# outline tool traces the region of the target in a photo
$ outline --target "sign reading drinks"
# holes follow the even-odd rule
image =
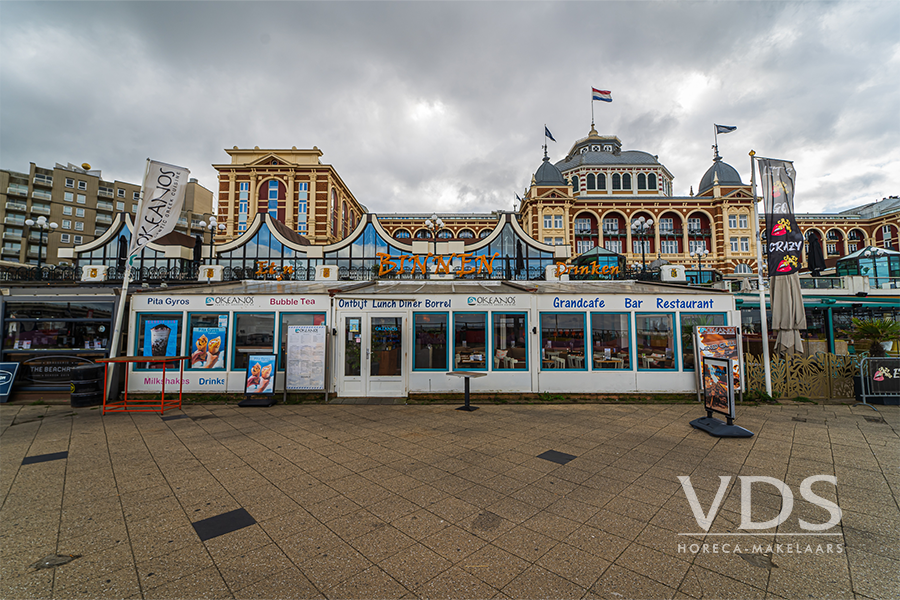
[[[324,390],[325,386],[326,328],[323,324],[318,326],[289,326],[287,332],[287,345],[285,371],[286,375],[285,390]]]

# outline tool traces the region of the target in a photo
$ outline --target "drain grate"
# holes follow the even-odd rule
[[[537,456],[539,458],[562,465],[566,464],[578,457],[569,454],[553,450],[549,450]]]

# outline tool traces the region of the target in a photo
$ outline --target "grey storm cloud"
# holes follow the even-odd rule
[[[29,160],[41,165],[89,162],[107,178],[139,182],[147,156],[185,166],[208,188],[216,191],[214,164],[229,160],[223,148],[259,146],[263,148],[320,147],[360,201],[375,212],[480,211],[510,208],[540,163],[545,123],[559,142],[549,142],[549,157],[558,161],[591,127],[590,86],[612,90],[614,103],[594,104],[597,131],[619,136],[625,148],[655,153],[675,176],[675,194],[687,194],[711,164],[714,122],[738,126],[738,131],[719,138],[720,153],[748,180],[751,148],[760,155],[793,160],[798,173],[797,203],[799,211],[837,210],[900,192],[899,121],[896,108],[900,103],[900,43],[895,33],[900,11],[896,2],[791,3],[787,2],[359,2],[165,2],[33,3],[1,2],[0,7],[0,168],[26,171]]]

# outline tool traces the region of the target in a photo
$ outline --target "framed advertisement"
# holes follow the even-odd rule
[[[742,359],[740,350],[742,346],[740,335],[740,328],[736,326],[694,326],[694,346],[699,367],[695,371],[698,375],[698,400],[700,400],[700,393],[703,388],[703,383],[700,375],[703,371],[702,363],[709,358],[729,359],[733,361],[732,367],[734,382],[731,387],[736,393],[742,391],[743,372]]]
[[[702,362],[702,377],[705,408],[709,411],[720,413],[731,419],[735,419],[734,390],[733,366],[734,360],[725,358],[705,358]]]
[[[244,391],[244,395],[273,395],[275,386],[275,374],[276,354],[272,353],[270,354],[252,354],[248,356],[248,365],[246,375]]]
[[[170,320],[146,319],[144,322],[143,351],[142,355],[148,357],[171,356],[177,356],[178,329],[180,324],[179,320],[174,319]]]
[[[192,327],[190,340],[190,362],[188,368],[193,369],[224,370],[225,362],[227,339],[227,327]]]
[[[305,391],[310,390],[325,390],[326,329],[325,325],[311,326],[292,326],[287,327],[287,341],[285,367],[285,390]]]

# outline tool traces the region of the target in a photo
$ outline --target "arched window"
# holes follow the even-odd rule
[[[626,190],[631,190],[632,188],[631,175],[626,173],[622,177],[622,188]]]
[[[617,173],[612,175],[612,189],[614,190],[618,190],[622,189],[621,180],[621,176]]]
[[[345,200],[342,205],[342,225],[343,233],[342,237],[346,237],[348,233],[348,228],[349,224],[348,219],[348,205]]]
[[[741,263],[735,266],[734,273],[739,274],[748,274],[753,273],[749,265]]]
[[[596,189],[596,180],[595,175],[591,173],[587,175],[586,182],[586,189],[591,190]]]
[[[491,230],[487,229],[485,229],[479,232],[479,239],[487,238],[489,234],[490,236]]]
[[[656,190],[657,188],[657,181],[656,174],[652,173],[651,172],[648,176],[647,180],[648,184],[648,189],[652,190]]]
[[[459,232],[458,237],[458,238],[463,239],[474,239],[475,237],[474,232],[468,229],[464,229]]]
[[[441,229],[437,234],[437,238],[440,239],[449,239],[453,237],[453,235],[451,231],[446,229]]]
[[[332,188],[331,192],[332,198],[331,229],[332,235],[336,237],[338,232],[338,220],[340,207],[338,198],[335,189]]]
[[[597,189],[600,190],[605,190],[607,186],[606,181],[606,175],[602,173],[598,175],[597,184]]]
[[[432,236],[430,231],[425,229],[421,229],[416,232],[415,237],[417,239],[431,239]]]
[[[571,179],[571,181],[573,188],[573,193],[578,192],[579,190],[579,176],[577,175],[573,175]]]
[[[411,237],[409,231],[401,229],[397,230],[394,234],[394,238],[397,239],[408,239]]]
[[[646,186],[646,178],[645,174],[641,173],[637,175],[637,186],[639,190],[643,190],[647,189]]]

